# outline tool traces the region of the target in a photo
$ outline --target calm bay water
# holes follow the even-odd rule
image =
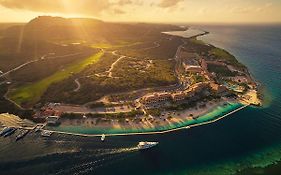
[[[226,49],[233,54],[248,67],[254,78],[264,86],[266,104],[264,108],[247,108],[232,115],[216,123],[204,126],[162,135],[118,137],[106,138],[106,142],[101,143],[99,138],[85,138],[70,136],[54,135],[50,138],[42,138],[36,134],[30,134],[23,140],[15,143],[14,136],[0,140],[0,174],[92,174],[107,175],[132,174],[139,175],[144,174],[153,175],[207,174],[255,174],[281,174],[281,169],[278,163],[273,169],[264,168],[281,160],[281,100],[281,54],[281,26],[195,26],[199,28],[211,32],[208,36],[201,37],[204,41]],[[144,140],[160,142],[159,146],[144,152],[140,152],[136,150],[137,143]]]

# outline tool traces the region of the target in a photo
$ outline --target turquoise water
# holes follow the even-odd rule
[[[9,138],[0,138],[0,174],[6,175],[17,174],[80,174],[109,175],[182,175],[197,174],[201,175],[240,174],[281,174],[281,167],[280,163],[281,157],[281,58],[281,26],[202,26],[196,26],[211,33],[201,38],[205,41],[226,49],[236,56],[239,60],[248,67],[254,78],[264,86],[266,105],[262,108],[256,108],[248,107],[220,121],[211,124],[161,135],[107,137],[105,142],[101,143],[100,138],[88,138],[53,134],[51,138],[43,138],[34,133],[29,134],[26,138],[16,143],[14,135]],[[141,152],[135,149],[139,141],[158,141],[159,145],[153,149]],[[276,167],[268,170],[272,165]]]
[[[45,129],[49,129],[55,131],[59,131],[72,133],[83,134],[117,134],[132,133],[151,132],[164,131],[183,127],[206,122],[214,120],[230,112],[243,106],[242,104],[236,103],[229,103],[223,106],[219,106],[213,109],[206,114],[199,117],[199,118],[191,120],[185,120],[180,123],[177,123],[159,127],[148,128],[142,129],[125,129],[127,128],[121,129],[114,129],[116,128],[108,129],[103,129],[92,127],[75,126],[71,125],[67,125],[56,127],[48,127]]]

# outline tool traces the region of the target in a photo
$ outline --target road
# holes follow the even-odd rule
[[[116,78],[120,78],[119,77],[115,77],[111,74],[113,74],[112,72],[114,68],[117,64],[119,62],[123,59],[127,57],[128,56],[122,55],[120,55],[116,53],[118,51],[116,50],[117,51],[112,51],[111,54],[115,56],[118,56],[119,57],[116,61],[112,63],[109,69],[110,70],[108,70],[104,72],[95,74],[95,76],[100,77]]]
[[[83,52],[78,52],[80,53],[75,53],[59,56],[47,57],[48,55],[52,54],[54,53],[49,53],[37,59],[29,61],[18,66],[0,75],[0,78],[5,76],[24,67],[30,64],[37,62],[41,60],[45,60],[46,58],[46,56],[48,60],[49,59],[61,58],[66,57],[73,56],[81,54]]]
[[[73,90],[75,91],[73,92],[78,92],[80,90],[81,86],[81,85],[78,78],[76,79],[75,80],[76,85],[77,83],[77,88]]]
[[[38,61],[42,59],[39,59],[35,60],[29,61],[14,68],[0,75],[0,77],[3,77],[11,73],[12,72],[13,72],[25,66]]]

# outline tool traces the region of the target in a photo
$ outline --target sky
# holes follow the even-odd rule
[[[105,21],[134,22],[146,22],[169,23],[281,23],[281,0],[0,0],[0,22],[27,22],[36,17],[44,15],[68,17],[84,17],[97,18]]]

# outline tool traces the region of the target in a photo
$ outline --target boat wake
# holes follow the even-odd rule
[[[134,156],[136,152],[140,149],[137,147],[133,147],[131,148],[123,148],[108,150],[102,152],[97,154],[92,155],[92,157],[88,160],[86,160],[82,163],[77,164],[68,169],[62,169],[55,173],[55,175],[68,174],[81,175],[96,171],[99,168],[110,165],[128,158]]]

